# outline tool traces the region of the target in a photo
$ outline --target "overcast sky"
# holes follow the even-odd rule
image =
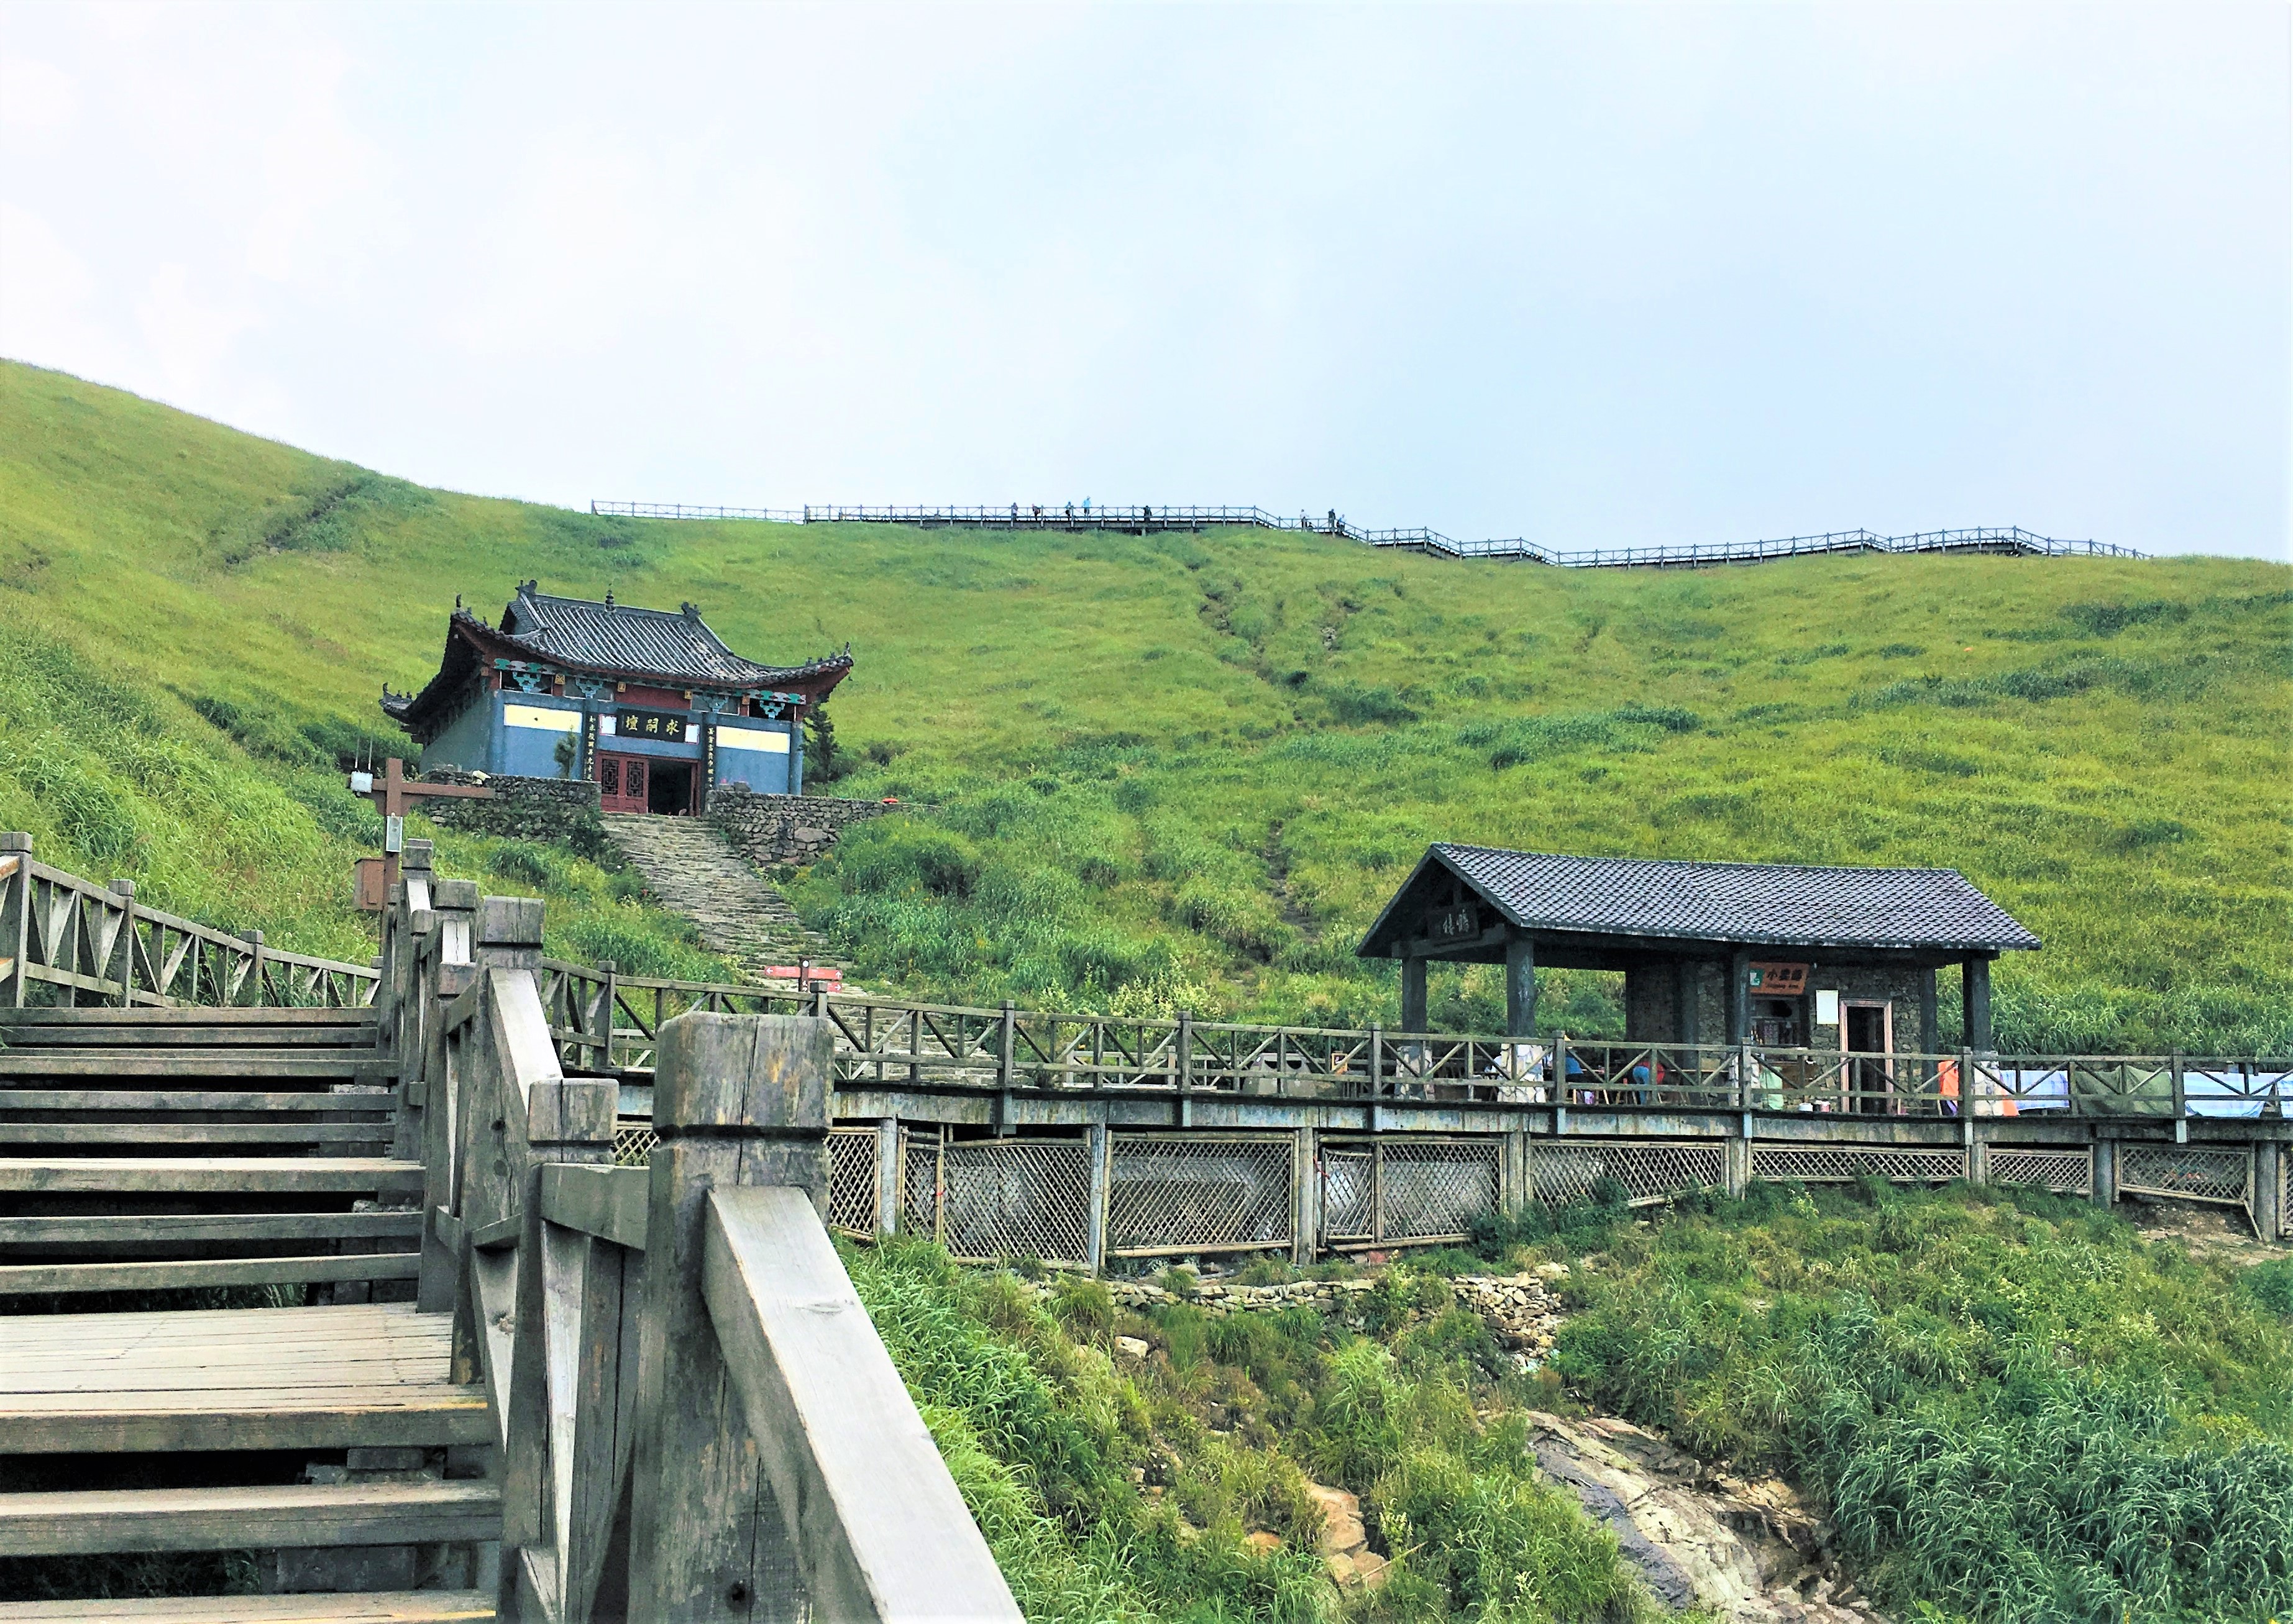
[[[593,497],[777,505],[833,502],[1232,502],[1576,546],[1999,523],[2150,548],[2287,557],[2293,448],[2293,127],[2287,6],[119,6],[0,5],[0,350],[424,482],[581,505]]]

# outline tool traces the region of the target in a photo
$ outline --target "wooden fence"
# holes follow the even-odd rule
[[[137,902],[134,881],[116,880],[105,887],[36,860],[29,835],[0,832],[0,1008],[45,1005],[357,1006],[371,1002],[378,977],[376,968],[268,949],[259,930],[239,938]]]
[[[1462,542],[1425,527],[1364,529],[1336,513],[1285,515],[1251,505],[818,505],[784,510],[593,499],[590,511],[600,515],[679,520],[740,520],[807,523],[880,523],[927,529],[952,527],[1016,531],[1107,529],[1142,532],[1246,527],[1334,536],[1372,545],[1446,558],[1528,562],[1578,568],[1697,567],[1841,553],[1973,553],[2013,556],[2146,557],[2135,549],[2097,542],[2049,537],[2015,527],[1977,527],[1884,536],[1863,529],[1736,543],[1690,544],[1602,549],[1555,550],[1519,537]]]
[[[831,1031],[817,1017],[683,1012],[661,1017],[645,1034],[652,1073],[650,1165],[614,1166],[620,1086],[613,1079],[566,1075],[539,983],[542,905],[433,877],[426,843],[409,842],[399,892],[386,917],[377,1022],[401,1081],[400,1146],[424,1162],[424,1237],[417,1308],[453,1315],[456,1378],[484,1383],[498,1423],[506,1588],[515,1614],[571,1624],[606,1618],[1018,1620],[1018,1610],[826,1237]]]
[[[1129,1090],[1300,1099],[1404,1099],[1938,1119],[2051,1113],[2089,1119],[2281,1115],[2293,1097],[2293,1058],[1923,1053],[1856,1054],[1827,1049],[1484,1036],[1130,1018],[922,1003],[831,990],[677,982],[545,959],[539,975],[553,1035],[568,1062],[610,1072],[645,1069],[662,1023],[684,1012],[811,1014],[833,1030],[838,1085]]]

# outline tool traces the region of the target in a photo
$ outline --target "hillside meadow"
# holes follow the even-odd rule
[[[45,370],[0,364],[0,826],[32,828],[51,859],[100,877],[136,876],[158,904],[354,957],[367,926],[348,909],[350,860],[374,836],[333,772],[339,757],[394,747],[374,699],[427,680],[457,594],[490,616],[523,578],[555,591],[667,606],[691,599],[737,650],[791,664],[849,640],[858,665],[831,707],[845,773],[830,790],[919,807],[867,828],[789,888],[872,985],[944,998],[1347,1022],[1392,1017],[1392,976],[1351,956],[1359,931],[1432,839],[1612,854],[1959,867],[2046,940],[1998,970],[2001,1039],[2019,1046],[2248,1051],[2293,1048],[2293,859],[2283,802],[2293,699],[2293,569],[2248,561],[1842,558],[1680,573],[1578,571],[1422,559],[1322,538],[1243,530],[1146,537],[628,521],[419,489]],[[659,969],[701,960],[605,869],[566,854],[448,838],[445,860],[553,896],[554,946]],[[1543,1020],[1590,1034],[1617,1021],[1607,977],[1560,974],[1547,988]],[[1436,1022],[1492,1026],[1500,1006],[1492,974],[1436,974]]]

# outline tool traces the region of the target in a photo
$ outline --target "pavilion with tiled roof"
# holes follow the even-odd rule
[[[674,611],[542,594],[528,580],[506,606],[497,626],[457,603],[438,673],[416,694],[383,693],[382,709],[418,741],[423,769],[451,767],[498,776],[585,779],[597,781],[606,811],[699,812],[714,786],[739,782],[763,793],[798,794],[802,788],[805,708],[822,704],[853,664],[847,649],[798,666],[766,666],[731,651],[688,602]]]
[[[1389,902],[1358,946],[1359,955],[1402,961],[1402,1030],[1424,1030],[1427,966],[1433,960],[1505,965],[1509,1031],[1533,1034],[1537,966],[1623,971],[1629,1039],[1647,1042],[1745,1044],[1933,1053],[1938,1041],[1936,971],[1960,966],[1966,1043],[1977,1050],[1989,1047],[1989,963],[2004,951],[2038,949],[2039,940],[1955,869],[1854,868],[1585,857],[1437,843]]]

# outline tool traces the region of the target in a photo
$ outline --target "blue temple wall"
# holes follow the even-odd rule
[[[585,707],[580,701],[544,695],[507,692],[494,696],[502,719],[495,751],[498,764],[487,770],[513,776],[548,779],[578,776],[578,764],[571,769],[557,758],[558,746],[568,739],[578,748],[580,738],[580,718]],[[559,726],[522,724],[515,719],[538,715],[563,724]]]
[[[794,794],[800,784],[801,739],[791,724],[782,723],[744,723],[718,728],[717,737],[716,783],[743,782],[756,792],[768,794]],[[775,735],[787,745],[783,749],[746,747],[741,741],[755,739],[759,735]]]
[[[449,765],[472,771],[500,772],[493,757],[493,742],[497,733],[500,696],[489,692],[462,713],[450,726],[421,748],[418,764],[422,770]]]

